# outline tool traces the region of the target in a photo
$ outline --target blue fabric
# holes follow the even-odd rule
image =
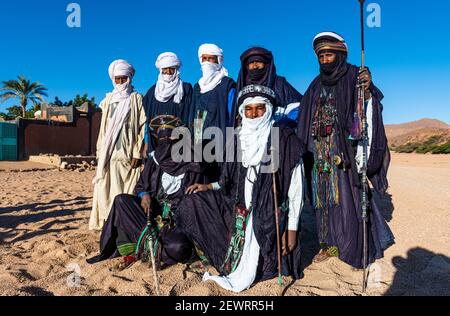
[[[148,192],[140,192],[139,194],[138,192],[138,196],[141,200],[147,193],[148,195]]]
[[[149,144],[150,137],[149,132],[149,128],[148,119],[145,125],[145,129],[144,144],[147,144],[145,145]]]
[[[194,108],[190,121],[194,121],[196,115],[201,111],[206,111],[207,113],[203,128],[205,130],[210,127],[217,127],[221,129],[225,135],[227,126],[230,120],[228,112],[229,105],[229,101],[231,90],[235,89],[236,85],[233,79],[228,77],[224,77],[219,85],[213,90],[203,94],[201,92],[200,87],[197,82],[194,88],[193,98]],[[234,95],[232,102],[234,101]]]
[[[287,117],[292,120],[295,121],[297,121],[297,117],[298,119],[300,109],[298,108],[297,108],[293,110],[289,113],[288,113]]]

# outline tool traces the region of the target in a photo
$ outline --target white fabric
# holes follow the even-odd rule
[[[253,213],[251,213],[249,217],[248,224],[246,228],[245,238],[246,238],[242,255],[241,260],[236,270],[228,276],[213,276],[206,272],[203,277],[203,281],[213,280],[224,289],[238,293],[250,288],[256,277],[257,270],[260,252],[260,248],[255,235],[253,225]],[[253,184],[256,180],[257,175],[253,170],[253,168],[248,168],[245,184],[245,199],[246,207],[250,210],[252,202]],[[259,165],[256,170],[259,171]]]
[[[239,109],[239,112],[242,118],[242,127],[239,133],[239,137],[242,153],[242,163],[245,168],[259,165],[267,151],[267,141],[271,131],[272,126],[274,123],[272,116],[273,107],[270,101],[266,98],[260,96],[245,99]],[[262,117],[254,119],[245,118],[245,107],[250,104],[266,104],[266,112]]]
[[[316,35],[313,40],[313,43],[319,38],[323,37],[328,36],[332,37],[338,40],[343,43],[346,47],[348,50],[348,46],[344,38],[338,34],[333,32],[323,32]]]
[[[180,78],[180,74],[179,69],[181,67],[181,63],[176,54],[170,52],[166,52],[158,56],[157,60],[155,64],[160,71],[158,79],[155,90],[155,98],[160,102],[165,102],[169,101],[174,96],[174,102],[180,104],[184,94],[183,87],[183,83]],[[172,75],[163,75],[161,70],[165,68],[175,68],[175,73]]]
[[[166,194],[169,195],[173,194],[177,192],[178,192],[181,187],[182,181],[184,179],[185,175],[186,174],[184,174],[177,176],[172,176],[169,174],[165,172],[163,172],[161,180],[163,189]],[[150,156],[152,157],[155,163],[159,166],[159,163],[154,155],[154,151],[153,151]]]
[[[300,107],[300,103],[298,102],[296,103],[292,103],[287,105],[284,112],[285,115],[289,115],[289,113],[290,113],[294,110]]]
[[[212,44],[202,44],[199,49],[198,54],[203,76],[198,82],[200,86],[201,92],[203,94],[211,91],[219,85],[223,78],[228,76],[228,71],[223,65],[224,58],[222,49],[216,45]],[[202,55],[213,55],[218,57],[218,64],[213,63],[209,62],[202,62]]]
[[[294,169],[291,177],[291,181],[288,193],[289,206],[288,223],[288,231],[297,231],[301,213],[303,208],[303,200],[304,190],[303,186],[304,180],[304,171],[303,162],[301,162]]]
[[[221,189],[221,187],[219,183],[217,182],[215,182],[211,184],[212,186],[212,190],[216,191]]]
[[[373,106],[372,97],[368,102],[366,113],[368,129],[369,142],[368,143],[367,161],[369,161],[373,136]],[[362,173],[363,161],[363,154],[364,148],[362,143],[360,143],[357,148],[357,152],[355,158],[356,160],[358,173]]]
[[[130,84],[135,72],[134,68],[129,63],[124,60],[116,60],[109,66],[109,75],[112,81],[114,87],[110,101],[110,104],[118,103],[113,116],[108,124],[102,146],[102,150],[99,156],[99,160],[95,178],[94,177],[93,184],[97,183],[104,178],[106,166],[107,166],[114,150],[115,144],[122,128],[130,113],[131,94],[135,88]],[[126,83],[122,84],[116,84],[114,79],[118,76],[127,76],[128,78]]]
[[[298,102],[294,103],[292,103],[283,108],[284,107],[277,107],[274,115],[277,119],[277,121],[282,119],[283,117],[288,116],[291,112],[300,107],[300,103]]]
[[[98,182],[94,186],[92,211],[90,215],[89,224],[89,229],[94,230],[101,230],[109,215],[113,203],[116,196],[122,194],[132,194],[140,176],[140,168],[131,169],[131,162],[133,158],[138,159],[142,158],[141,154],[144,140],[146,119],[145,112],[142,103],[142,95],[135,92],[131,93],[130,113],[116,140],[113,152],[105,168],[104,177]],[[96,155],[99,160],[102,152],[108,126],[113,117],[114,105],[111,101],[112,97],[110,92],[99,106],[102,110],[102,116],[97,143],[97,151]]]
[[[133,78],[135,74],[135,70],[131,64],[124,60],[120,59],[115,61],[110,64],[108,72],[111,79],[112,80],[114,80],[114,77],[119,76],[126,76],[132,78]]]
[[[179,191],[181,187],[182,182],[185,176],[185,174],[184,174],[177,176],[171,176],[171,175],[164,172],[161,179],[162,183],[162,188],[163,186],[164,191],[167,195],[171,195]]]
[[[171,52],[166,52],[161,54],[157,57],[157,59],[155,65],[157,69],[172,68],[180,68],[181,66],[181,62],[176,54]]]

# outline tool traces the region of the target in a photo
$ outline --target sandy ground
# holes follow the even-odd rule
[[[89,266],[84,260],[98,253],[99,234],[88,231],[87,226],[92,200],[92,172],[75,172],[43,169],[36,165],[0,163],[0,295],[155,295],[151,269],[146,264],[138,263],[123,272],[115,273],[109,271],[117,259]],[[450,295],[450,156],[401,155],[395,154],[389,176],[390,182],[389,196],[382,199],[386,217],[396,237],[396,244],[386,251],[385,258],[372,265],[367,295]],[[310,264],[317,249],[313,231],[311,227],[312,215],[311,210],[305,210],[302,216],[304,244],[304,278],[295,282],[286,278],[283,294],[288,296],[327,295],[360,295],[362,273],[335,259],[319,264]],[[234,295],[219,288],[212,283],[201,283],[201,276],[185,271],[185,266],[179,265],[160,272],[159,278],[163,295]],[[275,279],[257,284],[240,295],[260,296],[277,295],[280,289]]]

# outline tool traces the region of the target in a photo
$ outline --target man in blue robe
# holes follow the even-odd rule
[[[191,83],[181,81],[180,72],[181,62],[175,53],[167,52],[159,55],[156,61],[156,67],[160,73],[157,81],[155,85],[151,87],[145,96],[143,102],[147,117],[147,122],[149,122],[156,117],[162,115],[172,115],[177,117],[187,126],[191,124],[190,120],[192,109],[192,95],[193,91]],[[145,153],[149,154],[155,149],[155,145],[152,141],[147,124],[146,128],[145,147]]]
[[[230,124],[230,111],[234,101],[236,84],[232,78],[228,77],[228,71],[223,65],[224,58],[222,49],[213,44],[202,44],[199,49],[198,55],[202,70],[203,76],[194,87],[193,101],[194,105],[193,118],[189,121],[194,122],[193,129],[194,144],[201,144],[203,149],[212,142],[208,139],[214,139],[215,143],[214,149],[211,153],[214,158],[206,161],[204,156],[202,161],[206,162],[207,174],[212,182],[217,181],[220,174],[220,163],[223,162],[226,138],[226,129]],[[212,134],[210,138],[204,133],[209,129]],[[221,135],[217,135],[209,128],[216,128],[216,132],[221,133]]]
[[[384,193],[388,187],[387,174],[390,158],[382,116],[382,93],[372,82],[372,77],[367,68],[361,69],[347,62],[348,49],[344,39],[336,33],[326,32],[318,34],[314,40],[314,49],[320,64],[320,75],[316,77],[306,92],[301,104],[301,110],[298,122],[298,136],[312,158],[310,164],[305,163],[307,177],[310,181],[311,200],[316,214],[321,252],[315,257],[314,262],[322,262],[332,257],[337,257],[357,269],[363,268],[363,227],[361,207],[361,185],[362,147],[358,133],[361,121],[358,115],[358,85],[363,85],[367,101],[366,108],[369,136],[368,178],[377,192]],[[368,243],[368,262],[371,263],[383,257],[384,250],[394,242],[394,237],[382,215],[380,208],[370,195],[370,208],[367,237]]]

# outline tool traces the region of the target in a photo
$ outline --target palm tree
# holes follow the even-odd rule
[[[47,88],[38,82],[31,82],[23,76],[18,76],[18,80],[11,80],[2,82],[3,86],[0,90],[0,100],[3,102],[10,99],[19,99],[22,110],[23,118],[27,117],[26,116],[26,108],[29,101],[33,103],[34,106],[38,106],[40,102],[43,102],[43,97],[46,96],[47,98]]]

